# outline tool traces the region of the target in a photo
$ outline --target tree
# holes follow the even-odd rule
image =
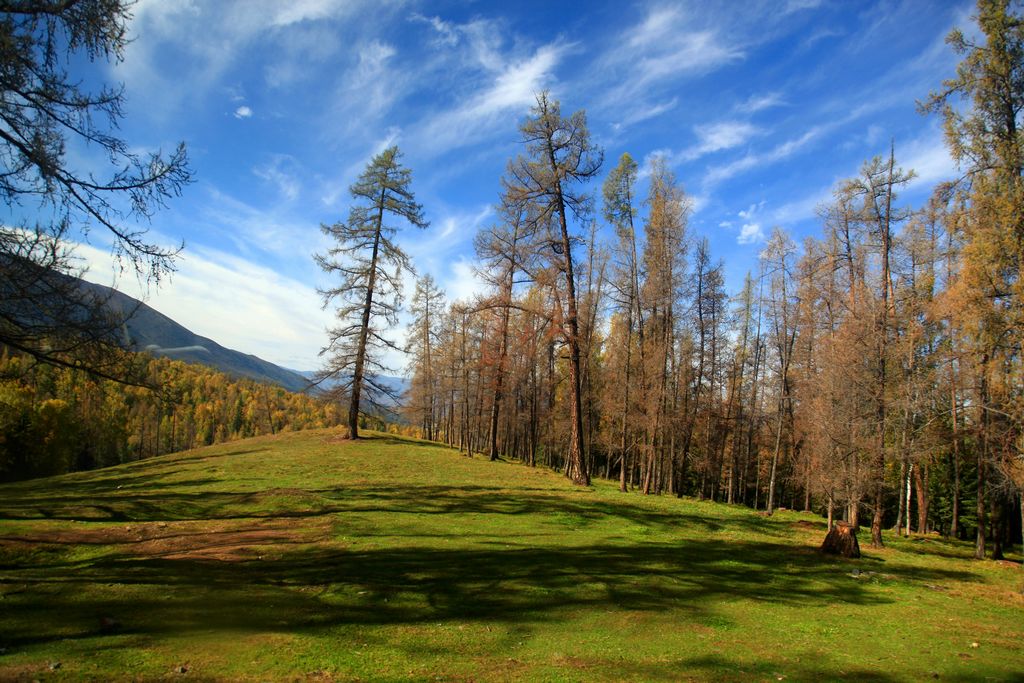
[[[876,368],[875,418],[876,443],[874,450],[874,500],[871,530],[873,547],[883,546],[882,533],[888,412],[889,360],[893,311],[891,255],[894,223],[908,219],[909,211],[894,206],[897,187],[904,185],[913,178],[913,172],[906,172],[896,167],[894,151],[891,147],[888,160],[877,157],[864,164],[859,177],[848,182],[847,187],[862,200],[860,219],[872,236],[878,235],[880,270],[876,305],[873,312]]]
[[[436,436],[438,376],[435,350],[440,344],[444,312],[444,291],[437,286],[433,278],[428,274],[417,279],[415,293],[411,302],[412,323],[406,351],[412,356],[408,409],[412,416],[421,426],[424,439],[433,440]]]
[[[80,274],[74,260],[73,242],[83,240],[94,230],[106,234],[122,267],[155,284],[172,271],[180,247],[168,248],[148,241],[145,228],[139,226],[192,179],[183,143],[167,156],[157,152],[140,154],[114,133],[123,113],[124,89],[105,86],[91,92],[68,70],[83,57],[89,60],[121,61],[128,39],[129,3],[125,0],[80,0],[72,3],[41,0],[3,1],[0,5],[0,193],[8,212],[0,228],[0,343],[48,364],[81,367],[101,376],[125,379],[119,347],[122,317],[112,316],[104,300],[66,275]],[[111,162],[108,176],[74,165],[75,153],[80,145],[98,149]]]
[[[354,202],[346,222],[320,226],[322,231],[335,240],[336,246],[314,257],[321,270],[341,278],[337,286],[319,289],[325,307],[333,301],[339,302],[336,314],[339,324],[328,330],[328,343],[319,354],[328,360],[315,379],[321,384],[328,380],[335,382],[334,394],[347,396],[349,403],[348,424],[351,438],[357,439],[361,402],[364,397],[375,408],[382,408],[381,400],[384,396],[394,399],[393,390],[378,378],[390,371],[381,355],[388,350],[399,350],[395,342],[387,336],[388,328],[397,325],[402,293],[401,271],[412,271],[408,257],[394,240],[398,227],[385,223],[385,213],[403,219],[409,224],[422,229],[428,226],[410,188],[412,172],[400,164],[400,150],[394,145],[374,157],[350,189]]]
[[[589,196],[573,188],[597,175],[603,160],[603,153],[591,143],[584,111],[579,111],[567,118],[562,116],[559,102],[550,100],[546,91],[539,94],[530,116],[520,127],[523,141],[527,146],[528,157],[520,156],[510,164],[504,183],[506,195],[514,201],[520,201],[534,206],[536,210],[530,213],[532,221],[550,231],[549,244],[552,260],[564,281],[565,292],[564,339],[569,352],[570,437],[566,473],[577,484],[589,484],[589,475],[584,464],[582,440],[583,435],[581,395],[581,374],[579,318],[576,290],[576,277],[572,252],[574,241],[569,230],[569,213],[580,221],[588,209]]]
[[[634,220],[636,213],[634,202],[634,191],[638,170],[637,164],[628,153],[623,153],[618,165],[610,172],[603,185],[603,216],[615,230],[617,243],[613,251],[614,271],[612,284],[616,306],[621,315],[624,357],[619,365],[621,370],[623,398],[621,403],[620,462],[620,491],[627,492],[627,479],[629,416],[631,411],[630,392],[633,379],[632,341],[634,325],[637,331],[641,356],[639,368],[642,373],[644,368],[643,352],[644,344],[643,310],[640,301],[639,268]],[[638,386],[643,387],[645,383],[642,375]]]
[[[532,237],[527,228],[530,222],[524,215],[526,208],[523,204],[507,197],[503,197],[498,209],[503,221],[478,233],[474,240],[474,246],[481,265],[477,270],[479,276],[496,290],[495,294],[481,302],[480,307],[498,310],[496,349],[491,384],[491,399],[488,438],[488,455],[491,461],[498,460],[498,423],[505,395],[504,389],[508,351],[509,324],[514,290],[517,283],[517,274],[526,270],[529,246],[529,241]]]
[[[769,473],[767,512],[770,516],[774,512],[777,476],[784,431],[792,440],[793,422],[793,402],[790,373],[796,336],[798,332],[796,310],[799,304],[793,289],[792,262],[796,252],[796,246],[785,232],[776,227],[761,257],[770,278],[771,294],[769,312],[773,332],[772,341],[779,365],[778,376],[778,404],[774,446]]]
[[[1010,12],[1011,0],[979,0],[976,19],[985,41],[976,45],[955,29],[946,40],[962,58],[955,78],[945,81],[941,90],[932,93],[920,106],[923,111],[942,113],[950,153],[966,173],[960,193],[964,201],[964,219],[956,223],[962,232],[961,269],[948,291],[958,305],[949,305],[955,313],[958,337],[968,350],[976,376],[973,403],[978,413],[974,421],[979,443],[977,450],[977,520],[976,557],[985,557],[985,487],[990,465],[1024,461],[1024,355],[1024,177],[1024,131],[1021,120],[1024,109],[1024,17]],[[958,111],[954,105],[962,101],[970,104],[966,111]],[[1018,492],[1024,492],[1024,480],[1017,479]],[[1002,471],[1020,472],[1016,467],[1001,467]],[[1020,511],[1024,523],[1024,494]]]

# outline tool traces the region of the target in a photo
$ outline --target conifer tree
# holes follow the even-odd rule
[[[985,557],[985,506],[986,480],[992,464],[1018,464],[1024,460],[1024,389],[1024,361],[1024,177],[1024,131],[1021,118],[1024,111],[1024,17],[1010,11],[1015,4],[1007,0],[979,0],[976,19],[985,41],[976,45],[957,29],[946,40],[963,57],[955,78],[948,80],[921,105],[923,110],[943,114],[947,143],[953,157],[965,172],[965,182],[960,191],[964,207],[964,219],[956,223],[962,231],[963,248],[958,276],[949,289],[959,338],[969,351],[975,377],[975,395],[972,402],[977,411],[977,523],[976,557]],[[966,111],[959,111],[955,105],[960,101],[970,102]],[[1024,476],[1017,481],[1018,492],[1024,489]],[[1020,510],[1024,524],[1024,496]]]
[[[569,355],[570,437],[566,473],[576,483],[589,485],[589,475],[583,459],[583,434],[581,390],[580,324],[576,288],[576,276],[572,248],[575,241],[570,233],[570,214],[578,220],[587,212],[590,197],[575,187],[597,175],[603,159],[601,151],[591,143],[584,112],[579,111],[567,118],[562,116],[559,103],[550,99],[546,91],[537,95],[537,103],[520,128],[529,155],[512,161],[504,181],[506,194],[511,200],[531,204],[535,209],[530,215],[535,224],[551,231],[548,241],[552,261],[565,292],[564,339]]]
[[[338,302],[336,326],[328,330],[328,343],[319,354],[328,358],[317,377],[318,384],[330,380],[337,383],[333,392],[349,399],[348,424],[351,438],[358,438],[358,424],[363,398],[376,408],[382,408],[381,398],[396,398],[392,388],[380,380],[379,376],[393,370],[385,364],[383,354],[388,350],[400,350],[388,334],[389,329],[397,325],[402,293],[402,272],[413,270],[408,257],[394,239],[400,226],[386,222],[386,214],[418,228],[426,228],[428,224],[411,190],[411,171],[401,165],[399,148],[392,146],[374,157],[349,190],[354,200],[347,221],[321,227],[322,231],[335,240],[336,245],[313,258],[322,270],[341,279],[336,286],[319,289],[325,307],[334,301]]]

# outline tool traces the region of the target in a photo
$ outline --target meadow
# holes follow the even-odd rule
[[[869,549],[862,536],[862,559],[846,560],[818,553],[826,522],[816,515],[783,511],[769,518],[741,506],[620,492],[608,481],[581,488],[548,469],[467,457],[445,447],[381,434],[356,442],[339,439],[336,431],[313,431],[250,439],[105,469],[0,486],[0,680],[286,680],[791,681],[1020,680],[1024,672],[1024,573],[1017,553],[1000,562],[971,560],[971,546],[934,535],[900,538],[887,532],[885,549]]]

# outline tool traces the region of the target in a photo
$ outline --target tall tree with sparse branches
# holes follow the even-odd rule
[[[589,484],[590,477],[584,462],[581,386],[580,330],[576,288],[576,277],[572,249],[575,240],[570,233],[570,214],[579,221],[589,212],[590,195],[576,188],[597,175],[603,160],[603,153],[591,142],[584,111],[578,111],[568,117],[562,117],[559,103],[550,99],[545,90],[539,94],[530,115],[520,126],[522,138],[527,147],[527,156],[520,156],[511,163],[503,181],[505,193],[510,199],[527,203],[536,208],[530,215],[532,221],[550,231],[549,244],[552,263],[561,275],[559,279],[565,288],[564,340],[569,356],[570,436],[566,473],[576,484]]]
[[[336,286],[319,289],[325,307],[337,301],[337,324],[328,331],[328,343],[319,353],[328,359],[316,378],[317,383],[334,382],[333,392],[349,400],[348,424],[351,438],[358,438],[359,419],[363,398],[375,409],[383,408],[381,398],[396,400],[393,389],[380,379],[381,375],[394,371],[385,364],[384,353],[389,350],[401,350],[387,334],[397,324],[401,303],[403,271],[413,271],[409,258],[395,240],[399,226],[385,222],[386,213],[422,230],[429,225],[411,190],[411,171],[401,165],[399,148],[392,146],[375,156],[349,190],[354,200],[346,222],[320,226],[323,232],[335,240],[335,246],[313,257],[321,269],[340,280]]]

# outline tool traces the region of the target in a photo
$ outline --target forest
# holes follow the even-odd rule
[[[581,486],[594,477],[618,479],[620,488],[743,504],[770,513],[783,506],[870,527],[871,545],[882,545],[882,528],[975,539],[977,557],[1001,557],[1008,544],[1019,542],[1024,512],[1024,359],[1021,354],[1024,325],[1024,140],[1020,128],[1024,94],[1024,24],[1003,2],[980,2],[978,21],[986,42],[974,45],[956,31],[946,41],[963,58],[956,75],[917,103],[922,115],[942,117],[949,151],[963,175],[938,185],[924,206],[907,206],[899,196],[915,171],[901,167],[895,141],[886,154],[866,160],[857,175],[836,184],[831,200],[818,208],[820,234],[797,245],[785,231],[776,228],[740,292],[725,291],[722,262],[709,252],[708,241],[688,228],[691,201],[665,161],[656,159],[642,171],[629,154],[621,155],[591,195],[587,188],[602,170],[602,153],[590,140],[584,111],[568,115],[544,92],[520,128],[523,153],[508,162],[497,207],[501,220],[480,231],[475,241],[480,272],[491,292],[475,300],[449,302],[430,277],[419,278],[411,304],[411,386],[405,415],[424,437],[475,452],[558,468]],[[374,160],[361,180],[377,177],[382,192],[412,193],[392,150]],[[640,172],[649,174],[646,197],[635,192]],[[615,238],[601,240],[604,225]]]
[[[200,365],[145,355],[133,359],[146,383],[133,386],[93,376],[83,370],[33,363],[23,355],[0,356],[0,377],[15,378],[0,382],[0,481],[13,481],[105,467],[247,437],[338,425],[341,410],[333,403],[252,380],[241,380]]]
[[[399,229],[428,227],[396,145],[376,155],[353,186],[349,219],[321,229],[336,244],[314,260],[338,285],[321,290],[325,306],[337,305],[337,324],[324,347],[323,398],[296,394],[166,360],[145,359],[143,373],[127,383],[103,365],[75,358],[82,349],[110,343],[101,333],[82,341],[81,309],[63,317],[49,305],[68,294],[5,281],[0,398],[0,477],[14,479],[96,467],[262,433],[335,425],[346,419],[352,439],[377,415],[389,388],[378,381],[390,350],[409,353],[409,382],[400,429],[474,453],[558,469],[582,487],[597,477],[616,480],[622,491],[694,497],[763,510],[800,509],[869,528],[872,545],[882,545],[882,528],[975,539],[977,557],[1001,557],[1024,527],[1024,142],[1024,20],[1008,2],[980,0],[977,44],[955,30],[946,42],[962,58],[956,74],[916,102],[923,116],[940,118],[960,175],[935,187],[927,203],[911,207],[900,196],[915,172],[900,165],[898,140],[834,187],[831,200],[818,208],[820,233],[799,243],[776,228],[740,291],[727,292],[722,263],[689,224],[692,201],[664,158],[641,165],[628,154],[609,160],[591,139],[584,110],[569,113],[545,90],[520,125],[521,148],[501,179],[495,220],[475,236],[477,269],[490,291],[472,300],[449,301],[430,276],[418,277],[409,307],[413,319],[405,343],[396,342],[403,272],[415,267],[400,245]],[[54,173],[64,148],[37,119],[8,118],[28,131],[10,150],[18,165],[0,188],[8,199],[51,192],[61,220],[35,231],[3,228],[5,273],[26,258],[45,271],[71,273],[73,260],[64,248],[76,215],[112,231],[128,264],[157,282],[168,274],[177,255],[117,229],[121,218],[147,216],[192,180],[183,146],[165,160],[137,158],[120,140],[102,137],[79,125],[95,109],[117,117],[118,93],[76,100],[74,87],[38,67],[54,90],[22,93],[27,102],[105,147],[127,169],[105,186]],[[91,50],[120,50],[124,39],[95,16],[71,16]],[[132,203],[123,213],[107,196],[127,193]],[[15,308],[11,292],[29,293]]]

